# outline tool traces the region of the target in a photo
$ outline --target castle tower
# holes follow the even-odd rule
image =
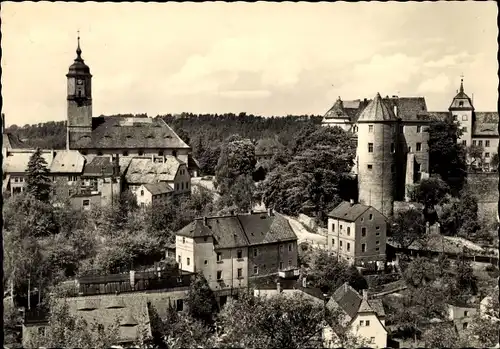
[[[67,149],[73,149],[78,148],[77,143],[81,143],[82,137],[89,136],[92,131],[92,113],[91,76],[89,67],[85,63],[81,56],[80,39],[78,35],[78,43],[76,52],[77,56],[73,64],[69,67],[69,71],[67,75],[67,103],[68,107],[67,116]]]
[[[327,126],[332,126],[330,127],[336,126],[340,127],[345,131],[352,131],[352,123],[349,116],[344,109],[343,102],[339,96],[337,100],[333,106],[324,116],[322,125]]]
[[[360,203],[372,206],[378,210],[386,216],[391,216],[394,198],[393,194],[394,190],[395,154],[396,145],[397,119],[392,110],[383,101],[379,93],[375,97],[366,107],[360,115],[357,122],[358,130],[357,165],[359,196]]]
[[[472,129],[473,123],[474,107],[471,100],[467,94],[465,94],[463,84],[463,77],[461,80],[460,88],[457,95],[454,97],[449,109],[450,112],[455,121],[458,122],[462,130],[462,135],[458,141],[462,143],[467,147],[472,144]]]

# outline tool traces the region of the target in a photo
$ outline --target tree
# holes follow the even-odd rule
[[[466,150],[463,145],[457,143],[462,133],[461,129],[450,117],[445,120],[437,120],[432,122],[429,127],[429,165],[431,174],[438,174],[449,186],[454,194],[457,194],[463,187],[467,173],[466,164]]]
[[[468,238],[475,235],[479,231],[480,227],[478,221],[478,204],[477,199],[473,194],[468,191],[462,191],[460,197],[451,201],[449,205],[445,205],[444,207],[442,216],[440,220],[442,230],[444,234],[453,236],[458,235]]]
[[[255,186],[252,177],[256,162],[255,153],[255,147],[249,139],[243,139],[237,135],[230,137],[226,140],[218,161],[216,169],[216,178],[214,184],[221,196],[221,203],[225,206],[235,206],[240,211],[249,211],[253,206],[253,197],[255,190]]]
[[[426,258],[418,257],[410,262],[404,271],[403,276],[407,284],[417,288],[426,284],[436,279],[436,270],[435,266],[431,261]]]
[[[498,153],[493,153],[490,161],[490,165],[492,168],[493,169],[497,169],[499,164],[499,157]]]
[[[91,323],[86,322],[85,320],[70,313],[68,305],[63,302],[55,300],[50,300],[50,308],[49,325],[44,336],[35,334],[28,346],[33,348],[37,347],[60,348],[108,348],[118,343],[119,327],[118,318],[114,325],[108,327],[100,326],[97,322]]]
[[[423,204],[428,207],[432,207],[445,201],[447,194],[449,194],[449,188],[447,184],[441,178],[435,177],[430,178],[421,180],[413,189],[411,196],[412,200]]]
[[[205,325],[202,321],[195,319],[185,312],[177,312],[170,307],[165,321],[163,321],[162,332],[157,333],[156,335],[161,337],[167,348],[171,349],[194,348],[212,348],[216,347],[216,339],[211,329],[205,326]]]
[[[475,295],[477,292],[477,278],[474,274],[474,272],[470,261],[466,259],[464,255],[461,255],[457,261],[455,282],[456,284],[456,289],[458,289],[460,293],[457,297],[461,295],[466,297],[470,295]]]
[[[467,149],[467,155],[473,160],[470,164],[470,166],[474,168],[478,166],[480,167],[482,166],[484,149],[483,147],[478,145],[472,144]]]
[[[213,291],[211,290],[205,277],[201,274],[197,274],[190,287],[186,301],[189,314],[195,319],[202,321],[205,325],[209,327],[213,325],[213,314],[217,311],[218,307]]]
[[[32,195],[38,200],[44,202],[48,202],[50,197],[51,189],[51,181],[49,177],[49,171],[47,167],[47,162],[42,156],[40,148],[37,149],[30,158],[26,171],[27,172],[26,183],[26,191]]]
[[[455,348],[457,343],[458,337],[455,329],[452,324],[451,326],[433,326],[426,330],[423,334],[423,338],[425,343],[425,347],[432,348]]]
[[[229,301],[222,310],[219,317],[219,324],[222,328],[222,333],[220,347],[269,348],[302,348],[323,347],[319,340],[324,327],[326,314],[323,305],[319,305],[302,296],[292,297],[282,295],[266,298],[259,298],[244,294],[238,301]]]
[[[176,128],[176,133],[180,139],[184,141],[186,144],[190,145],[190,138],[187,132],[182,128],[178,128],[177,130]]]
[[[414,242],[423,238],[426,232],[426,226],[424,217],[422,211],[417,209],[412,208],[402,212],[398,212],[396,216],[393,218],[390,233],[391,239],[397,243],[402,249],[406,249]]]

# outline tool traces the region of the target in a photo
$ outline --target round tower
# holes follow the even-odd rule
[[[388,217],[392,215],[394,196],[393,197],[394,185],[395,158],[396,140],[396,131],[397,119],[392,110],[383,101],[379,93],[375,97],[366,107],[362,112],[357,120],[358,132],[357,161],[357,165],[359,196],[360,203],[372,206]]]

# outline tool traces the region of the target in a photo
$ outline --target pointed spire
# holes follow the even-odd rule
[[[463,78],[461,78],[460,91],[460,93],[463,93],[464,92],[463,83]]]
[[[77,56],[76,61],[83,61],[83,59],[81,57],[82,49],[81,51],[80,44],[80,38],[79,31],[78,29],[77,44],[77,51],[76,49]]]

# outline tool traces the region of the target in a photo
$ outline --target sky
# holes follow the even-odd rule
[[[476,111],[497,111],[498,86],[497,37],[497,7],[495,2],[468,2],[399,2],[275,3],[271,2],[139,3],[2,2],[2,94],[7,126],[64,120],[66,116],[66,74],[76,55],[77,30],[80,30],[82,56],[92,71],[93,116],[124,113],[173,114],[184,112],[203,113],[246,112],[265,116],[295,114],[324,114],[339,96],[343,99],[372,98],[376,95],[424,96],[430,111],[446,111],[463,77],[466,94],[473,95]]]

